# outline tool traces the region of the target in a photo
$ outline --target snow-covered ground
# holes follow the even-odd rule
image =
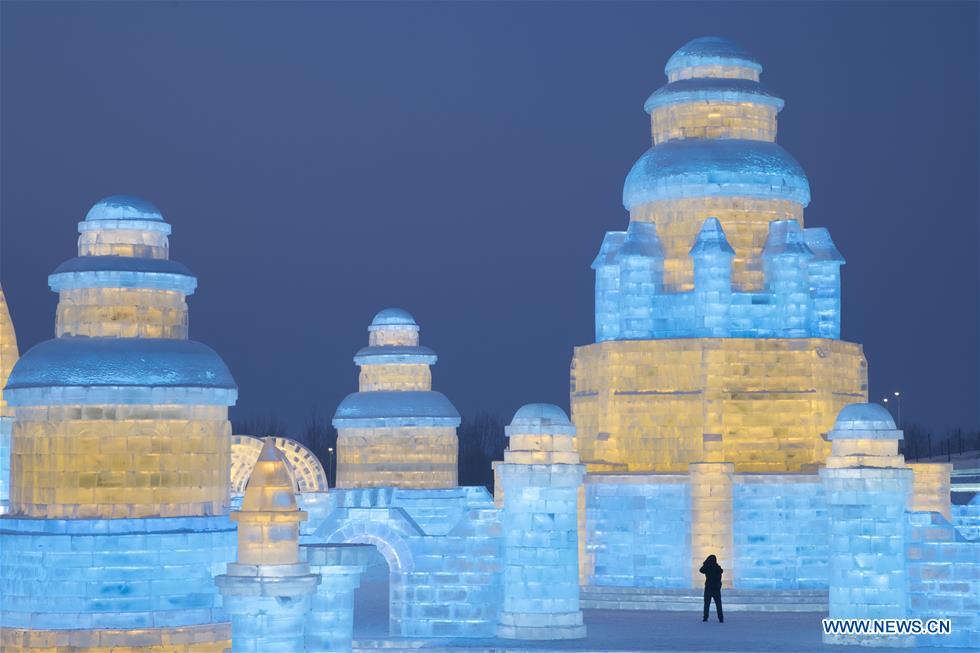
[[[463,650],[469,653],[542,650],[553,651],[597,652],[654,651],[660,652],[767,653],[825,651],[832,653],[910,650],[906,649],[848,647],[824,645],[821,640],[821,615],[813,613],[755,613],[735,612],[727,614],[725,624],[718,623],[713,612],[710,622],[703,623],[699,612],[660,612],[589,610],[584,611],[588,634],[584,640],[545,642],[531,642],[496,639],[457,639],[405,640],[387,637],[387,568],[379,566],[368,571],[357,594],[355,608],[355,651],[383,649],[387,651],[426,649],[427,653],[450,650]],[[928,648],[937,653],[967,653],[966,649]]]

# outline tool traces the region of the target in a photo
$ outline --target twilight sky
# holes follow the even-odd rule
[[[378,309],[396,305],[410,310],[422,325],[422,342],[440,354],[433,381],[466,416],[485,409],[507,418],[524,402],[545,401],[568,407],[568,369],[573,347],[593,341],[592,261],[605,231],[627,225],[620,195],[626,172],[651,143],[643,100],[665,81],[663,67],[673,50],[698,35],[728,36],[754,52],[764,66],[762,81],[786,99],[777,140],[805,167],[814,197],[804,216],[808,226],[827,226],[848,262],[843,271],[843,338],[863,343],[869,363],[872,401],[901,389],[903,418],[939,429],[980,425],[978,266],[978,4],[966,2],[890,3],[325,3],[31,3],[0,3],[0,272],[22,351],[52,335],[57,296],[47,289],[46,275],[76,251],[76,224],[95,201],[109,194],[140,194],[158,205],[173,228],[171,255],[199,275],[199,290],[190,300],[191,338],[207,343],[224,357],[241,387],[237,416],[276,414],[299,429],[313,409],[329,416],[344,395],[357,389],[353,353],[367,342],[367,324]]]

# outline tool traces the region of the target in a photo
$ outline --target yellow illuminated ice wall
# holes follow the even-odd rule
[[[14,417],[10,457],[10,514],[0,519],[0,596],[0,650],[221,651],[228,643],[229,631],[211,575],[234,553],[234,525],[228,520],[230,433],[227,411],[238,395],[233,378],[219,356],[206,345],[188,340],[187,297],[196,289],[196,279],[186,267],[168,259],[170,226],[152,204],[138,198],[114,195],[95,204],[79,225],[78,256],[62,264],[49,276],[49,286],[59,294],[55,339],[40,343],[25,353],[11,371],[3,396]],[[3,338],[6,365],[6,327]]]
[[[19,356],[15,332],[2,287],[0,287],[0,388],[4,387],[11,371]],[[9,494],[9,482],[10,442],[13,417],[13,410],[8,407],[0,392],[0,514],[4,514],[7,509],[7,502]]]
[[[348,395],[337,408],[333,421],[338,433],[337,487],[344,488],[393,486],[407,488],[448,488],[457,486],[458,441],[456,431],[460,421],[459,414],[445,395],[431,390],[430,366],[438,360],[434,351],[419,344],[419,328],[412,316],[402,309],[389,308],[381,311],[375,316],[369,328],[369,346],[358,351],[354,359],[360,369],[359,392]]]
[[[675,53],[665,67],[669,82],[651,95],[644,106],[651,117],[653,145],[631,169],[624,187],[624,203],[631,216],[628,231],[607,233],[593,267],[596,272],[596,343],[576,348],[571,370],[571,414],[578,431],[578,449],[591,472],[688,472],[688,466],[705,460],[705,437],[717,448],[716,460],[732,464],[737,472],[792,472],[815,469],[831,451],[823,436],[843,405],[866,400],[867,370],[861,346],[839,340],[841,257],[825,229],[803,229],[803,212],[811,197],[806,177],[798,163],[776,143],[776,116],[784,103],[758,81],[762,66],[738,45],[710,36],[690,42]]]

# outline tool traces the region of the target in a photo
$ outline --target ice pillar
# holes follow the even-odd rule
[[[238,561],[228,564],[227,573],[215,579],[223,598],[225,610],[232,616],[232,653],[295,653],[304,651],[304,624],[310,609],[310,599],[320,578],[310,573],[309,563],[300,562],[298,540],[300,522],[306,519],[306,513],[298,510],[291,478],[272,438],[267,438],[247,486],[240,511],[232,513],[231,518],[238,523]]]
[[[614,257],[619,269],[620,327],[618,337],[622,339],[644,339],[652,337],[654,329],[653,298],[661,289],[663,274],[663,253],[655,223],[632,221],[629,226],[622,246]]]
[[[810,334],[814,337],[840,339],[841,305],[841,266],[846,262],[833,242],[829,232],[826,228],[805,228],[804,233],[805,243],[813,253],[813,257],[809,263],[808,270],[811,300],[810,315]]]
[[[715,555],[726,572],[723,577],[723,585],[730,588],[733,583],[733,559],[734,553],[732,512],[734,463],[722,462],[722,435],[708,433],[703,435],[703,461],[689,464],[692,519],[691,529],[692,583],[695,588],[703,584],[704,577],[698,571],[708,555]]]
[[[518,410],[506,431],[510,440],[503,462],[497,466],[504,489],[503,529],[504,543],[504,604],[496,634],[502,638],[546,640],[582,638],[586,635],[580,607],[578,556],[578,502],[585,471],[574,446],[574,428],[561,408],[548,404],[529,404]]]
[[[614,260],[625,239],[626,232],[607,232],[603,240],[599,253],[591,266],[595,273],[595,320],[596,342],[615,339],[619,336],[620,322],[620,269]]]
[[[794,220],[777,220],[771,222],[767,241],[763,250],[764,275],[774,304],[774,328],[773,336],[790,338],[807,337],[810,314],[810,283],[808,275],[808,266],[814,255],[806,245],[800,225]]]
[[[349,653],[352,649],[354,598],[354,591],[360,584],[360,578],[368,564],[375,546],[358,544],[309,544],[301,547],[312,572],[318,574],[321,580],[311,601],[311,611],[305,621],[305,653]]]
[[[938,512],[944,516],[946,520],[952,522],[951,501],[951,484],[952,464],[946,463],[911,463],[907,465],[913,470],[913,488],[909,510],[915,511]]]
[[[912,481],[912,473],[898,452],[898,441],[903,437],[886,409],[874,404],[852,404],[841,410],[832,431],[828,435],[832,443],[832,453],[820,473],[826,491],[830,525],[829,618],[906,618],[908,589],[904,516]],[[878,646],[913,645],[913,638],[907,635],[823,635],[824,643]]]
[[[13,410],[8,407],[2,396],[2,389],[6,384],[8,376],[18,358],[18,351],[14,328],[10,317],[2,287],[0,287],[0,514],[5,514],[9,496],[11,430],[13,422]]]
[[[734,253],[717,218],[709,217],[704,222],[690,252],[694,270],[695,332],[696,337],[729,337],[729,314],[732,298],[731,276]]]

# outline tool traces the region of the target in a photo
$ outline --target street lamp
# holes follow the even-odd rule
[[[896,410],[897,416],[896,420],[897,422],[897,426],[900,430],[902,428],[901,407],[901,393],[898,391],[894,391],[893,396],[895,399]],[[885,405],[889,403],[889,397],[884,397],[882,401]]]
[[[329,446],[328,451],[328,462],[327,473],[328,487],[332,487],[332,483],[331,480],[332,476],[333,460],[334,448]]]

